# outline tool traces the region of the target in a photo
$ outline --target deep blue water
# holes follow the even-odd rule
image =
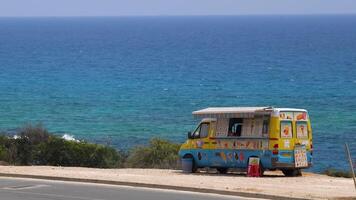
[[[24,124],[41,122],[51,131],[59,134],[68,133],[78,138],[100,143],[109,142],[119,148],[127,148],[134,145],[147,143],[150,137],[161,137],[182,143],[185,139],[186,132],[194,127],[196,122],[191,115],[191,111],[210,106],[258,106],[295,107],[308,109],[312,120],[314,133],[314,171],[319,171],[329,166],[347,168],[343,143],[347,140],[356,158],[356,16],[222,16],[218,17],[136,17],[60,18],[0,18],[0,131],[11,131]]]

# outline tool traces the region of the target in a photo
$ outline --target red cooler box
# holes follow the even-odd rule
[[[260,159],[256,157],[253,157],[249,158],[249,160],[247,174],[248,177],[259,177],[261,176],[260,171]]]

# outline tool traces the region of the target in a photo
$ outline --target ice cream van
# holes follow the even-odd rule
[[[188,132],[188,138],[179,151],[179,155],[182,160],[183,168],[191,172],[196,172],[198,168],[216,168],[219,173],[227,173],[229,169],[236,168],[247,169],[249,165],[249,160],[257,158],[259,161],[259,167],[262,176],[265,170],[280,170],[287,176],[301,176],[301,169],[312,167],[313,144],[312,143],[312,131],[308,113],[306,109],[284,108],[262,107],[216,107],[199,110],[192,113],[193,115],[201,120],[196,129],[192,132]]]

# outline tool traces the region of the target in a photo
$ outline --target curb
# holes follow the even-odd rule
[[[38,175],[18,174],[4,173],[0,173],[0,177],[24,178],[40,179],[44,180],[65,181],[73,182],[94,183],[110,185],[128,186],[137,187],[149,188],[160,189],[165,189],[182,191],[197,192],[202,193],[217,194],[224,195],[237,196],[251,198],[260,198],[267,199],[282,200],[286,199],[291,200],[301,200],[305,198],[298,198],[281,196],[265,194],[251,193],[245,192],[231,191],[227,191],[212,189],[197,188],[193,188],[181,186],[161,185],[157,184],[141,183],[118,181],[102,180],[92,179],[72,178],[64,177],[44,176]]]

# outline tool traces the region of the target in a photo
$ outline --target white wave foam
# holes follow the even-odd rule
[[[70,141],[74,141],[79,142],[79,140],[76,140],[73,135],[65,134],[61,137],[65,140]]]

